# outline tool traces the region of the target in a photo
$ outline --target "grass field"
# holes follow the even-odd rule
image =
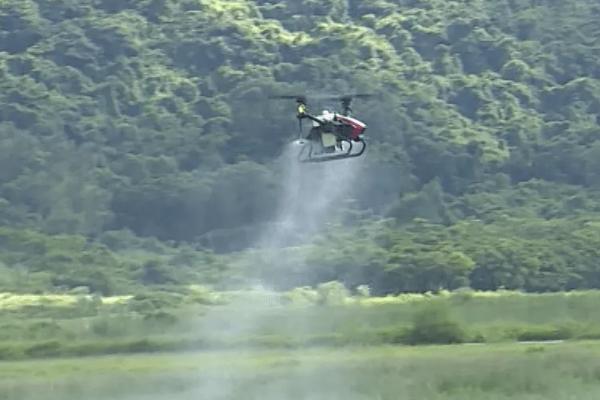
[[[156,400],[163,399],[188,400],[195,399],[227,400],[258,399],[349,400],[378,399],[511,400],[594,400],[600,397],[600,344],[591,341],[549,345],[502,344],[404,347],[386,346],[281,351],[227,351],[102,357],[9,362],[0,363],[0,398],[4,400]]]
[[[180,296],[166,302],[161,296],[133,300],[127,297],[103,299],[69,296],[0,295],[0,359],[7,360],[64,356],[76,356],[177,350],[182,351],[235,348],[280,348],[408,343],[415,316],[430,307],[443,307],[443,313],[430,322],[441,325],[453,322],[461,334],[461,341],[490,343],[521,340],[600,339],[600,291],[584,292],[541,294],[525,294],[509,292],[485,293],[456,292],[437,295],[406,295],[384,298],[346,297],[335,294],[325,301],[320,300],[312,293],[297,302],[298,292],[291,297],[267,292],[220,294],[226,301],[210,304],[193,303]]]
[[[587,340],[600,337],[600,292],[595,291],[536,295],[507,292],[485,293],[460,292],[435,295],[406,295],[386,298],[352,297],[334,290],[324,296],[308,289],[286,294],[265,292],[212,294],[218,301],[191,301],[186,297],[155,294],[140,298],[125,297],[104,299],[75,296],[0,295],[0,360],[0,400],[192,400],[285,399],[320,400],[407,399],[456,400],[588,400],[600,398],[600,343]],[[412,331],[426,337],[433,330],[445,338],[459,330],[461,340],[486,343],[437,346],[403,346]],[[579,339],[557,344],[521,344],[516,340]],[[425,316],[425,327],[418,330],[418,316]]]

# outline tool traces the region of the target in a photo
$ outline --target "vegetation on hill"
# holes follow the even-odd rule
[[[466,286],[489,290],[501,287],[538,291],[600,287],[597,262],[599,245],[600,91],[599,5],[593,0],[551,1],[459,0],[253,0],[0,0],[0,283],[5,291],[69,290],[82,286],[103,294],[123,293],[186,283],[233,285],[257,277],[274,286],[312,285],[335,279],[351,285],[369,284],[375,292],[423,291]],[[372,145],[346,219],[313,242],[285,252],[303,273],[285,279],[275,265],[257,265],[263,254],[220,254],[246,249],[253,234],[274,219],[282,182],[276,158],[296,131],[291,105],[266,101],[267,94],[303,91],[357,91],[380,92],[380,99],[354,105],[369,127]],[[349,232],[363,236],[365,242],[347,241]],[[337,242],[334,251],[326,243]]]

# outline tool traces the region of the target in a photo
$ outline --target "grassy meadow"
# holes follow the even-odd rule
[[[472,343],[491,343],[546,340],[586,340],[600,338],[600,291],[541,294],[525,294],[514,292],[444,292],[437,294],[414,294],[380,298],[347,294],[334,284],[326,290],[301,289],[286,293],[274,293],[266,291],[192,294],[158,293],[145,296],[102,298],[88,296],[0,294],[0,360],[19,360],[37,358],[85,356],[109,354],[253,348],[272,349],[319,347],[339,347],[351,345]]]
[[[0,397],[4,400],[73,400],[77,399],[104,400],[212,399],[217,400],[258,399],[351,400],[374,399],[421,399],[468,400],[473,399],[550,400],[567,399],[588,400],[597,399],[600,392],[600,343],[580,342],[546,345],[505,344],[484,345],[424,346],[414,347],[382,345],[335,349],[267,350],[192,352],[183,354],[123,355],[70,359],[0,362]]]
[[[265,291],[217,293],[198,289],[185,293],[156,292],[148,295],[103,298],[85,295],[0,295],[0,400],[109,400],[209,399],[213,400],[274,399],[332,400],[341,399],[522,400],[597,399],[600,392],[600,343],[589,339],[600,338],[600,291],[542,294],[465,291],[402,295],[379,298],[361,294],[351,295],[335,283],[316,289],[304,288],[281,294]],[[521,342],[564,338],[565,342],[525,343]]]

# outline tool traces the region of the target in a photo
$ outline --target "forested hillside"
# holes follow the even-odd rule
[[[600,29],[600,4],[595,0],[91,0],[0,0],[0,290],[61,290],[84,286],[103,294],[124,293],[147,286],[192,283],[237,285],[247,277],[285,288],[339,279],[352,286],[368,284],[378,293],[456,288],[550,290],[600,287]],[[256,230],[273,220],[282,181],[276,160],[297,129],[291,105],[267,100],[269,94],[300,91],[325,92],[363,91],[377,93],[379,98],[354,105],[367,124],[370,142],[360,184],[342,219],[313,243],[289,251],[285,272],[251,254],[227,254],[245,248]],[[325,243],[337,242],[335,252]]]

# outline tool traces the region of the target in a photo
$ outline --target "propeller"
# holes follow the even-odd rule
[[[318,100],[328,100],[347,101],[351,101],[356,98],[370,98],[375,96],[374,94],[366,93],[350,93],[348,94],[337,94],[339,95],[331,94],[320,94],[310,95],[310,99],[311,98]]]
[[[375,97],[375,94],[365,93],[352,93],[348,94],[340,94],[336,95],[332,94],[322,94],[300,95],[272,95],[268,97],[271,99],[294,99],[299,102],[306,103],[308,98],[319,100],[331,100],[346,101],[350,101],[355,98],[368,98]]]
[[[305,104],[307,103],[307,99],[305,95],[272,95],[268,97],[270,98],[268,99],[294,99],[299,103]]]
[[[297,110],[297,114],[299,122],[299,127],[300,135],[302,132],[302,118],[301,116],[307,112],[307,97],[317,100],[331,100],[340,101],[342,105],[344,115],[349,116],[352,112],[351,106],[350,106],[353,99],[358,98],[364,99],[377,96],[375,94],[367,93],[331,94],[325,94],[315,93],[317,94],[305,95],[292,94],[276,95],[271,95],[267,97],[270,99],[293,99],[298,103]]]

